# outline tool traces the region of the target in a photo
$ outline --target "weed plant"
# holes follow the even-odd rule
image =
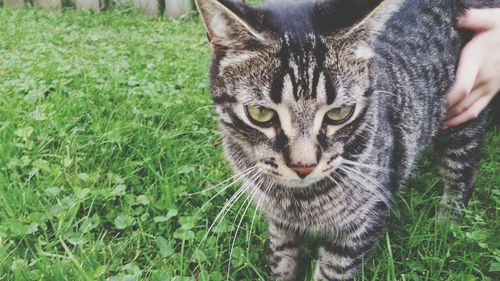
[[[161,18],[150,18],[128,10],[107,11],[96,14],[66,10],[60,13],[48,13],[32,9],[15,11],[0,8],[0,280],[271,280],[267,266],[265,221],[240,199],[209,233],[210,226],[227,201],[238,189],[238,183],[224,190],[228,183],[217,185],[232,175],[225,161],[208,90],[208,67],[210,51],[201,22],[194,14],[178,21]],[[398,216],[394,215],[376,247],[367,258],[356,280],[500,280],[500,131],[494,128],[488,135],[474,195],[463,219],[457,224],[437,224],[434,215],[443,187],[432,153],[428,153],[397,198]],[[315,252],[307,251],[304,258],[312,258]]]

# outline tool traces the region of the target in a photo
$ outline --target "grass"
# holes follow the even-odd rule
[[[214,186],[230,176],[231,172],[224,159],[207,86],[207,68],[210,52],[201,23],[195,15],[179,21],[150,18],[126,10],[108,11],[98,14],[67,11],[52,14],[30,9],[15,11],[0,9],[0,280],[270,280],[265,256],[266,228],[264,219],[257,215],[253,225],[254,207],[243,215],[246,205],[239,201],[203,245],[202,240],[225,201],[237,190],[237,186],[223,192],[212,201],[207,202],[221,187],[202,193],[192,194]],[[399,217],[393,216],[386,232],[366,260],[357,280],[500,280],[500,163],[500,133],[498,129],[489,133],[475,193],[464,219],[458,224],[438,225],[433,217],[443,185],[430,155],[424,158],[398,198]],[[242,226],[232,248],[234,230],[242,215]],[[228,260],[233,263],[228,274]]]

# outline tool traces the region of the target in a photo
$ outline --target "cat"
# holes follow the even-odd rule
[[[450,214],[456,220],[470,198],[479,161],[481,145],[487,121],[487,110],[474,120],[460,126],[444,130],[442,125],[447,116],[444,96],[453,80],[461,48],[468,38],[454,27],[458,16],[470,7],[500,6],[500,1],[410,0],[334,0],[270,3],[254,6],[228,0],[197,0],[197,6],[202,16],[213,52],[210,74],[210,87],[222,134],[226,156],[236,173],[242,176],[247,191],[268,222],[271,272],[279,280],[297,280],[299,266],[297,258],[301,249],[301,238],[306,232],[321,236],[315,280],[352,280],[364,256],[370,249],[385,226],[395,193],[415,166],[415,162],[428,145],[433,144],[441,160],[445,187],[439,219],[445,219]]]

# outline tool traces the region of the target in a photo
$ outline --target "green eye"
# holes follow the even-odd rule
[[[333,109],[328,112],[327,112],[325,120],[328,123],[334,125],[338,125],[343,123],[347,121],[353,115],[355,107],[353,106],[345,106],[347,107],[337,108]]]
[[[257,125],[261,126],[265,126],[270,124],[274,119],[276,115],[275,111],[272,110],[261,106],[257,106],[249,105],[250,106],[246,106],[246,111],[248,116],[251,121]]]

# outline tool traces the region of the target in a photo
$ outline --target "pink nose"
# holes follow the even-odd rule
[[[316,165],[312,165],[314,166],[299,166],[291,167],[292,170],[295,171],[300,178],[304,178],[312,172],[316,167]]]

